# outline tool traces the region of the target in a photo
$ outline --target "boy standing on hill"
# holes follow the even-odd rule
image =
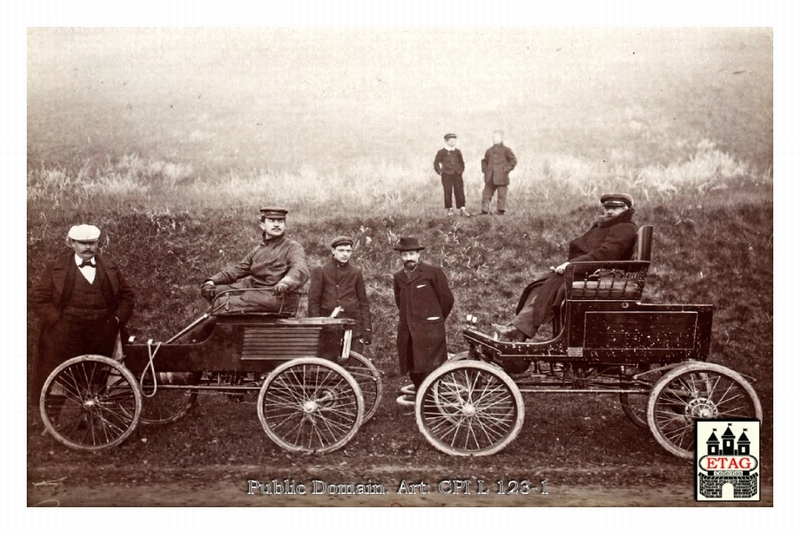
[[[454,215],[452,204],[452,199],[453,193],[455,193],[456,205],[462,216],[469,216],[465,207],[465,200],[463,178],[463,174],[465,167],[463,157],[459,149],[455,148],[457,136],[453,133],[449,133],[444,136],[445,144],[444,148],[440,149],[435,156],[434,165],[435,172],[440,175],[444,191],[444,205],[448,215]]]
[[[343,311],[337,316],[356,320],[356,324],[353,333],[352,350],[361,354],[364,346],[372,343],[372,328],[370,307],[361,270],[351,263],[353,240],[345,236],[338,236],[329,244],[332,256],[329,262],[312,270],[308,298],[308,317],[328,317],[339,306]]]

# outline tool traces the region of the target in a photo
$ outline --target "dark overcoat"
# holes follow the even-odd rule
[[[369,302],[366,292],[362,271],[350,262],[342,264],[332,258],[326,264],[312,269],[308,294],[308,317],[325,317],[330,315],[337,306],[343,309],[339,317],[355,319],[356,327],[353,333],[356,338],[360,337],[364,331],[372,329],[371,315]]]
[[[636,240],[637,227],[631,220],[634,213],[634,209],[628,209],[616,217],[600,219],[593,224],[589,231],[569,243],[568,262],[586,261],[613,261],[630,259]],[[545,324],[551,317],[552,306],[562,300],[564,295],[563,275],[549,272],[528,285],[523,291],[516,309],[518,315],[522,310],[531,292],[540,287],[535,303],[534,324]]]
[[[454,297],[450,290],[445,273],[441,268],[421,262],[410,278],[402,270],[394,274],[394,294],[399,313],[397,343],[399,366],[402,373],[429,373],[447,360],[445,321],[454,306]]]
[[[49,373],[65,360],[78,354],[64,354],[65,347],[75,347],[74,340],[61,339],[60,332],[65,332],[70,330],[59,327],[60,322],[70,320],[62,315],[72,295],[76,275],[81,276],[74,259],[74,253],[70,252],[47,264],[30,290],[28,300],[31,308],[40,319],[40,324],[37,355],[34,361],[34,377],[32,394],[37,394],[36,389],[40,388]],[[96,282],[100,284],[101,292],[106,303],[109,315],[118,319],[120,328],[124,326],[132,316],[134,306],[134,293],[128,285],[116,263],[109,259],[96,255]],[[98,345],[113,346],[113,340],[98,340]],[[116,327],[111,332],[116,338]]]
[[[509,174],[515,167],[517,163],[517,159],[512,150],[501,143],[491,147],[486,151],[484,159],[480,161],[485,183],[493,183],[494,185],[505,186],[510,184]]]

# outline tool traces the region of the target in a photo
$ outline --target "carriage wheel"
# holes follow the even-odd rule
[[[668,372],[655,384],[648,401],[648,424],[658,443],[671,453],[682,458],[693,458],[695,448],[694,419],[706,419],[749,418],[762,419],[762,409],[753,387],[738,373],[720,365],[703,362],[693,362],[676,367]]]
[[[664,371],[643,372],[637,381],[642,387],[648,389],[642,389],[641,393],[620,393],[619,398],[623,411],[634,424],[639,427],[644,429],[648,429],[647,412],[648,399],[653,386],[661,376],[663,376]],[[657,367],[661,364],[649,364],[644,369],[652,369]]]
[[[142,411],[142,399],[138,384],[132,373],[120,363],[108,357],[97,355],[83,355],[68,360],[57,367],[46,380],[40,398],[40,414],[47,430],[56,440],[70,448],[81,450],[98,450],[117,445],[126,439],[136,427]]]
[[[285,362],[276,368],[267,378],[262,386],[257,403],[258,416],[267,435],[277,444],[289,451],[308,452],[329,452],[344,446],[355,434],[363,420],[364,402],[360,387],[350,373],[336,363],[313,357],[304,357]]]
[[[439,450],[454,456],[480,456],[494,454],[513,441],[521,429],[524,418],[524,406],[520,392],[515,383],[499,368],[485,362],[467,360],[446,363],[427,377],[420,387],[421,394],[417,396],[415,409],[418,427],[429,442]]]
[[[167,385],[161,384],[160,380],[155,394],[151,397],[145,396],[143,400],[143,411],[140,421],[146,425],[156,425],[174,422],[185,416],[196,404],[198,395],[197,391],[187,389],[171,388]],[[186,373],[189,377],[187,384],[196,384],[199,380],[201,373]],[[143,384],[142,388],[145,393],[152,392],[152,377]]]
[[[362,424],[367,422],[376,412],[381,401],[383,389],[383,382],[380,373],[371,361],[361,354],[351,351],[348,359],[344,367],[355,379],[361,389],[364,400],[364,414]]]

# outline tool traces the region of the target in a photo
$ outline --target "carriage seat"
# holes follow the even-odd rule
[[[578,262],[574,264],[568,298],[575,299],[585,299],[640,300],[642,295],[651,258],[652,248],[653,226],[647,225],[639,228],[633,254],[630,261],[608,262]]]

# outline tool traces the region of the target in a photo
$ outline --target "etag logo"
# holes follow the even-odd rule
[[[696,501],[760,501],[760,420],[720,420],[696,420]]]

